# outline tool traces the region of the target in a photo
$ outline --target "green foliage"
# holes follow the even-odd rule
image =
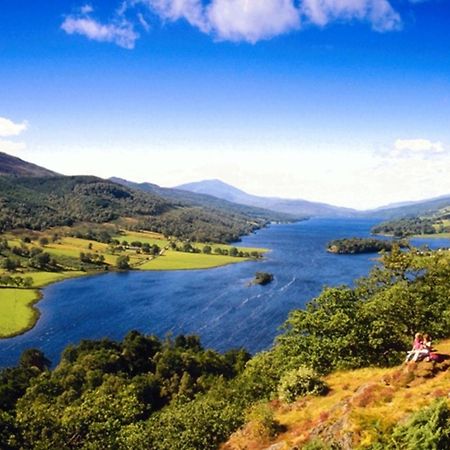
[[[89,176],[19,177],[0,176],[0,232],[18,228],[41,230],[56,226],[71,226],[77,223],[86,222],[101,224],[123,218],[133,217],[139,221],[136,230],[146,229],[199,242],[229,242],[240,239],[239,237],[265,225],[269,221],[270,213],[266,211],[264,216],[259,209],[231,207],[222,210],[210,207],[208,201],[200,206],[180,202],[175,199],[164,198],[160,195],[126,187],[107,180]],[[109,243],[111,239],[110,234],[86,233],[78,236]]]
[[[312,395],[321,395],[327,392],[327,388],[326,383],[321,380],[315,372],[314,370],[308,367],[301,366],[284,374],[280,381],[278,388],[278,392],[280,399],[289,403],[295,401],[299,396]]]
[[[36,369],[39,371],[43,371],[49,368],[51,363],[45,356],[41,350],[31,348],[33,349],[28,349],[23,352],[20,358],[19,363],[20,366],[26,369]]]
[[[269,438],[275,436],[280,430],[280,424],[276,420],[274,416],[274,412],[267,403],[263,402],[264,403],[257,403],[250,408],[246,415],[246,422],[250,422],[253,435],[258,438]]]
[[[254,284],[265,285],[273,281],[274,278],[272,274],[271,273],[263,272],[256,272],[254,280]]]
[[[285,331],[278,339],[278,344],[272,351],[285,361],[297,361],[299,365],[311,366],[320,373],[326,373],[332,370],[365,367],[371,365],[390,365],[399,363],[410,346],[412,337],[417,330],[426,330],[436,338],[446,336],[450,325],[450,311],[448,303],[448,292],[450,288],[450,266],[445,255],[437,253],[432,256],[422,257],[414,251],[405,252],[394,248],[392,252],[383,256],[383,266],[374,269],[369,277],[359,280],[356,287],[352,289],[347,287],[325,289],[320,296],[308,304],[305,310],[296,310],[291,312],[284,326]]]
[[[128,255],[121,255],[117,258],[116,263],[116,265],[119,270],[126,270],[130,268],[130,267],[129,263],[130,259]]]
[[[441,450],[450,448],[450,410],[445,399],[436,400],[436,401],[428,407],[418,411],[404,424],[400,424],[395,427],[391,433],[381,436],[378,441],[371,445],[370,450]]]
[[[345,254],[375,253],[382,251],[391,251],[394,245],[397,245],[404,249],[409,245],[407,241],[393,241],[370,238],[347,238],[345,239],[339,239],[330,241],[327,245],[327,250],[332,253]]]
[[[434,222],[431,218],[412,217],[414,218],[407,218],[385,222],[382,223],[372,228],[372,232],[376,234],[386,234],[393,235],[397,237],[405,237],[420,234],[433,234],[437,232],[433,226]]]
[[[221,443],[236,429],[243,423],[244,419],[243,409],[240,405],[225,397],[219,398],[212,394],[202,396],[191,402],[172,405],[149,419],[147,431],[147,441],[152,443],[151,448],[157,450],[171,450],[175,449],[192,450],[216,450]]]
[[[29,350],[23,354],[19,367],[0,372],[0,408],[12,413],[13,420],[5,423],[4,427],[14,425],[14,436],[21,440],[23,448],[116,448],[117,442],[122,442],[125,448],[179,448],[176,443],[181,441],[186,448],[214,448],[243,422],[246,404],[237,387],[229,387],[230,380],[241,372],[249,356],[244,350],[236,350],[223,355],[203,348],[197,336],[179,336],[161,341],[154,336],[145,336],[133,330],[120,343],[108,340],[96,341],[83,341],[77,346],[70,346],[64,351],[60,364],[52,371],[45,370],[49,363],[39,350]],[[0,421],[0,438],[3,429]]]
[[[3,450],[14,450],[17,446],[16,442],[17,437],[16,435],[17,431],[15,425],[14,417],[10,414],[6,412],[0,410],[0,448]]]
[[[427,408],[416,413],[405,425],[401,425],[395,428],[392,435],[392,443],[390,448],[402,448],[406,450],[437,450],[450,448],[450,410],[445,400],[437,400],[434,404]]]

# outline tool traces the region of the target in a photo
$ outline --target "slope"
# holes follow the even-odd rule
[[[156,195],[171,201],[175,201],[188,206],[199,206],[218,210],[232,214],[243,214],[272,221],[284,221],[301,220],[306,218],[305,216],[294,215],[237,203],[232,200],[226,200],[219,197],[208,194],[198,193],[175,188],[164,188],[152,183],[137,183],[115,177],[109,179],[114,182],[134,189],[138,189]]]
[[[17,176],[23,177],[27,176],[36,177],[58,176],[58,174],[54,172],[23,160],[5,153],[0,152],[0,175]]]
[[[134,228],[160,232],[168,235],[200,241],[226,242],[236,240],[242,235],[262,226],[267,222],[263,219],[243,214],[232,214],[201,207],[189,207],[178,202],[166,200],[160,196],[128,188],[110,181],[88,176],[18,177],[0,176],[0,232],[15,228],[46,229],[53,226],[72,225],[78,222],[89,222],[99,224],[126,219],[131,219],[130,223]]]
[[[327,395],[299,397],[294,403],[285,403],[279,400],[265,404],[266,424],[259,418],[253,417],[222,446],[220,450],[261,450],[265,449],[282,450],[307,448],[311,450],[352,449],[390,449],[397,448],[412,449],[419,448],[406,441],[409,421],[419,415],[426,416],[427,407],[431,413],[437,407],[436,401],[441,400],[450,405],[448,394],[450,387],[450,361],[444,360],[440,362],[428,362],[410,363],[390,369],[373,368],[336,372],[324,378],[329,388]],[[444,448],[425,445],[426,434],[415,425],[418,436],[422,442],[421,448]],[[440,353],[450,354],[450,340],[439,343],[438,348]],[[267,417],[271,417],[272,424],[268,427]]]
[[[298,216],[354,216],[357,212],[352,209],[338,207],[326,204],[299,199],[285,199],[273,197],[262,197],[249,194],[219,180],[206,180],[198,182],[185,184],[176,187],[179,189],[197,193],[207,194],[233,202],[255,207],[263,208],[287,214]]]

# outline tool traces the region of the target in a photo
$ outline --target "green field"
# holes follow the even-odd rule
[[[121,242],[126,241],[130,244],[134,241],[138,241],[142,243],[146,243],[150,245],[154,245],[155,244],[162,248],[168,245],[169,241],[165,239],[163,235],[157,233],[145,232],[127,232],[126,234],[114,236],[114,238]]]
[[[66,279],[71,278],[82,276],[87,274],[85,272],[77,271],[55,272],[46,272],[42,271],[40,272],[31,272],[26,274],[26,276],[30,276],[33,280],[33,287],[42,287],[52,283]]]
[[[10,337],[24,332],[33,327],[38,317],[38,311],[31,306],[40,298],[40,294],[37,290],[25,289],[18,289],[0,288],[0,337]]]
[[[187,253],[172,251],[167,251],[162,255],[150,261],[143,264],[138,267],[141,270],[176,270],[199,269],[203,269],[217,267],[233,263],[247,261],[247,258],[239,258],[227,256],[215,255],[208,255],[197,253]]]

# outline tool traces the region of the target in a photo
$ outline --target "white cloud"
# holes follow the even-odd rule
[[[99,22],[88,15],[94,10],[91,6],[87,5],[81,8],[81,15],[71,15],[66,18],[60,27],[68,34],[77,34],[85,36],[89,39],[101,42],[109,42],[114,43],[121,47],[129,49],[134,48],[136,40],[138,39],[139,35],[134,29],[133,25],[123,18],[119,21],[104,24]]]
[[[213,0],[207,9],[208,20],[215,35],[220,39],[234,41],[246,41],[252,43],[265,39],[280,35],[292,30],[299,28],[300,24],[299,10],[294,5],[293,0],[267,0],[263,1],[241,0]]]
[[[397,157],[408,157],[415,156],[426,157],[440,155],[445,153],[445,151],[443,143],[439,141],[433,142],[427,139],[397,139],[394,143],[392,151],[390,152],[390,156]]]
[[[387,0],[303,0],[300,7],[303,15],[308,21],[315,25],[324,26],[333,21],[351,21],[356,20],[369,22],[374,30],[379,31],[389,31],[401,28],[401,19],[399,15]]]
[[[88,14],[93,12],[94,10],[92,6],[88,4],[86,4],[80,8],[81,13],[84,14]]]
[[[15,123],[9,119],[2,117],[0,117],[0,137],[13,136],[19,135],[21,133],[25,130],[26,130],[28,126],[26,122],[19,123]]]
[[[389,0],[122,0],[111,22],[103,24],[90,16],[94,9],[89,3],[82,6],[78,15],[71,15],[66,18],[61,26],[67,33],[84,35],[89,39],[106,42],[113,42],[125,48],[133,48],[139,36],[134,27],[139,27],[146,32],[152,28],[146,17],[149,13],[163,21],[173,22],[184,20],[204,33],[212,35],[218,39],[237,42],[242,41],[252,43],[275,37],[300,28],[303,22],[322,27],[336,21],[343,22],[363,21],[369,23],[373,30],[382,32],[400,29],[402,25],[401,17],[394,9]]]
[[[145,5],[153,12],[157,14],[161,19],[169,21],[176,21],[184,18],[188,23],[204,32],[209,32],[209,26],[205,18],[204,9],[201,0],[137,0],[134,4],[140,3]]]

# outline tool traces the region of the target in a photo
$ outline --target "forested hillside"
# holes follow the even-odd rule
[[[6,154],[0,152],[0,232],[18,228],[25,228],[35,230],[43,230],[56,226],[72,225],[81,222],[100,224],[110,222],[119,221],[128,228],[155,231],[180,238],[198,241],[225,242],[233,241],[273,220],[293,220],[291,216],[223,201],[209,196],[202,196],[174,190],[161,188],[150,184],[143,186],[121,180],[121,184],[91,176],[64,176]]]
[[[428,213],[417,216],[397,219],[389,221],[383,222],[373,228],[372,232],[376,234],[381,234],[392,235],[398,237],[404,237],[414,235],[430,235],[448,233],[450,232],[450,206],[445,207],[430,211]]]
[[[110,181],[88,176],[18,177],[2,176],[0,180],[0,232],[16,228],[26,228],[38,230],[45,229],[53,226],[72,225],[77,222],[105,223],[124,218],[133,218],[132,227],[160,232],[169,235],[197,240],[208,240],[217,242],[234,240],[265,224],[268,220],[241,213],[229,213],[201,207],[193,207],[164,199],[160,196],[128,188]]]
[[[376,369],[401,364],[415,332],[426,330],[436,339],[448,336],[450,327],[450,254],[446,252],[401,251],[395,247],[382,257],[382,262],[368,277],[358,280],[355,287],[327,288],[303,310],[292,311],[272,349],[250,357],[243,349],[222,354],[202,348],[198,338],[182,336],[163,340],[131,331],[122,342],[104,341],[86,341],[66,349],[59,364],[52,370],[48,369],[49,363],[40,352],[31,350],[23,354],[19,367],[3,370],[0,374],[0,447],[7,449],[32,448],[99,448],[174,450],[217,449],[233,432],[246,423],[243,433],[250,433],[252,446],[261,437],[271,439],[286,430],[289,420],[278,421],[283,412],[289,412],[292,402],[311,402],[315,398],[323,398],[320,419],[326,428],[314,428],[311,422],[302,423],[301,446],[288,448],[330,449],[335,448],[417,448],[409,446],[395,447],[395,442],[414,442],[414,423],[427,433],[428,442],[448,442],[450,425],[447,395],[450,385],[446,376],[440,377],[432,395],[421,398],[414,408],[407,408],[409,400],[403,400],[402,420],[411,420],[411,428],[396,428],[392,418],[400,417],[400,405],[388,414],[385,409],[373,410],[373,416],[358,421],[358,430],[349,431],[333,412],[330,408],[339,396],[350,395],[345,412],[355,405],[371,405],[377,392],[381,392],[378,402],[389,403],[395,393],[377,386],[370,391],[347,391],[362,377],[361,372],[346,372],[347,386],[336,392],[339,371],[369,368],[374,378]],[[392,373],[383,382],[401,387],[400,399],[416,376],[400,371],[398,376]],[[430,376],[448,368],[430,363]],[[373,433],[374,422],[378,424],[379,433]],[[432,402],[437,398],[443,399],[438,405]],[[275,418],[274,407],[280,409]]]

